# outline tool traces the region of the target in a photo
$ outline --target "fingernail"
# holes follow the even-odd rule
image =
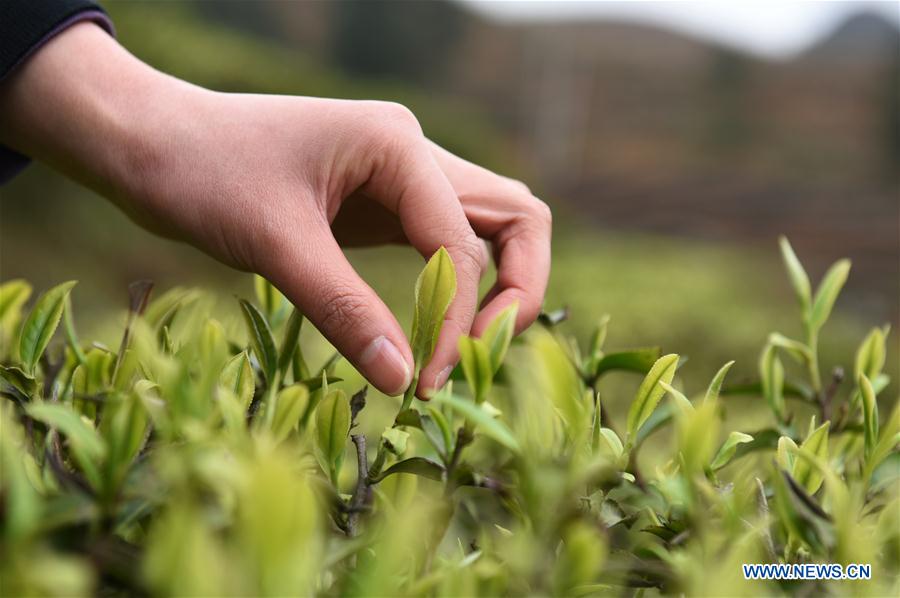
[[[405,391],[411,382],[412,375],[410,369],[398,348],[388,339],[384,336],[379,336],[372,341],[360,356],[360,364],[372,372],[384,372],[389,373],[391,379],[402,378],[402,383],[387,394],[396,395]],[[389,377],[386,373],[383,377]]]
[[[447,366],[436,375],[434,385],[435,390],[442,388],[447,381],[453,369],[453,366]]]

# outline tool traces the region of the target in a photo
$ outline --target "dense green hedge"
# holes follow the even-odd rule
[[[275,289],[258,279],[256,302],[239,301],[247,335],[206,316],[203,293],[175,289],[149,302],[151,284],[135,283],[120,347],[79,341],[69,304],[72,282],[48,290],[25,312],[32,288],[19,279],[0,285],[0,335],[2,386],[0,595],[156,594],[183,595],[630,595],[644,591],[705,596],[780,593],[898,595],[900,559],[900,411],[879,409],[877,396],[885,387],[886,329],[874,328],[859,347],[855,363],[825,380],[819,370],[818,338],[850,268],[845,260],[834,265],[815,291],[785,240],[781,249],[801,307],[804,336],[800,341],[773,332],[760,356],[758,383],[731,385],[726,362],[705,389],[679,389],[681,357],[653,349],[605,351],[606,318],[601,320],[588,346],[579,348],[556,331],[562,313],[548,313],[523,338],[510,341],[514,308],[503,313],[480,339],[461,339],[461,368],[429,404],[403,397],[392,424],[379,435],[359,432],[367,416],[365,387],[348,397],[334,373],[339,356],[312,370],[298,341],[303,319]],[[439,250],[418,279],[412,342],[418,365],[427,361],[456,284],[451,261]],[[870,581],[744,581],[740,563],[871,563]],[[762,429],[723,429],[724,400],[735,394],[759,396],[758,409],[770,411],[770,425]],[[601,377],[644,376],[626,416],[612,422],[597,389]],[[639,469],[636,456],[647,437],[670,429],[671,450],[652,471]],[[812,420],[800,421],[797,406],[816,408]],[[65,348],[46,350],[58,328]]]

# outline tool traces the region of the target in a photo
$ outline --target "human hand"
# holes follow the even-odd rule
[[[458,356],[456,346],[459,334],[479,333],[494,314],[515,300],[520,302],[519,331],[537,316],[549,269],[549,211],[522,186],[454,157],[426,140],[413,114],[397,104],[297,97],[215,93],[162,75],[130,55],[96,26],[82,23],[53,39],[0,88],[0,142],[47,162],[106,195],[149,230],[190,243],[231,266],[260,273],[275,284],[377,388],[392,395],[402,392],[411,382],[413,363],[407,340],[392,313],[347,262],[330,226],[346,201],[349,221],[358,206],[387,213],[394,230],[426,257],[445,245],[457,268],[458,289],[432,360],[422,371],[417,395],[424,397],[443,384]],[[498,281],[476,317],[477,287],[486,262],[479,235],[492,241],[499,261]],[[360,244],[370,240],[337,222],[338,237]]]

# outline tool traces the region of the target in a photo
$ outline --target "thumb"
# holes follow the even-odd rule
[[[400,394],[409,386],[412,376],[412,354],[405,336],[395,317],[370,286],[364,282],[348,261],[328,228],[323,226],[324,230],[310,231],[302,248],[296,243],[281,254],[269,278],[303,313],[343,356],[349,360],[366,379],[381,391],[390,395]]]

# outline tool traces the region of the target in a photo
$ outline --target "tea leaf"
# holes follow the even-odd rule
[[[724,379],[728,372],[735,362],[733,361],[729,361],[720,368],[714,377],[709,386],[704,397],[704,402],[709,401],[715,402],[717,400],[721,390]]]
[[[668,354],[656,361],[640,385],[635,398],[628,413],[627,422],[627,434],[632,443],[639,429],[652,414],[660,400],[665,393],[665,389],[658,383],[662,382],[671,383],[677,367],[679,356],[675,354]]]
[[[292,363],[295,351],[299,351],[298,344],[304,318],[300,311],[294,308],[288,321],[285,331],[280,353],[279,354],[278,369],[284,376]]]
[[[256,274],[254,276],[254,286],[257,302],[266,318],[269,322],[275,322],[286,305],[287,301],[283,294],[264,278]]]
[[[830,422],[826,421],[825,423],[811,431],[799,448],[807,451],[812,455],[825,461],[828,457],[828,442]],[[814,494],[822,484],[823,476],[817,471],[805,460],[795,460],[792,472],[792,478],[810,494]]]
[[[518,442],[506,426],[499,420],[495,419],[480,406],[476,405],[473,402],[446,392],[435,395],[431,402],[437,404],[444,404],[456,411],[473,423],[481,432],[513,451],[518,453],[519,449]]]
[[[476,403],[480,404],[484,401],[491,387],[493,374],[490,355],[488,346],[480,339],[475,339],[465,336],[460,336],[458,344],[460,356],[460,363],[467,382],[472,390]]]
[[[798,448],[795,442],[790,438],[786,436],[781,436],[778,441],[776,452],[776,460],[779,465],[784,471],[789,472],[793,470],[795,461],[795,455]]]
[[[282,389],[277,395],[275,411],[271,426],[273,435],[277,441],[285,440],[297,427],[301,417],[309,404],[309,390],[301,384],[295,384]]]
[[[240,298],[240,303],[245,322],[250,336],[251,345],[259,363],[266,380],[270,385],[274,383],[278,362],[274,339],[270,328],[266,320],[256,307],[247,301]]]
[[[588,359],[587,370],[590,372],[596,372],[597,366],[603,356],[603,347],[607,334],[610,317],[608,314],[604,314],[599,320],[592,334],[588,347]]]
[[[599,437],[606,449],[617,461],[622,459],[624,452],[624,447],[621,440],[612,429],[601,427],[599,431]]]
[[[738,445],[751,442],[754,440],[753,436],[741,432],[734,431],[729,434],[727,439],[720,448],[709,467],[714,471],[716,471],[726,466],[732,459],[737,451]]]
[[[692,412],[695,410],[693,405],[685,395],[667,383],[661,381],[659,383],[672,398],[674,403],[681,414],[687,414]]]
[[[5,353],[13,348],[17,327],[21,319],[21,310],[31,294],[32,288],[28,282],[20,279],[14,279],[0,285],[0,358],[4,357]]]
[[[32,374],[40,358],[45,350],[59,323],[66,303],[66,299],[71,290],[75,285],[77,281],[70,281],[59,285],[47,291],[39,298],[24,322],[20,338],[19,351],[20,358],[27,373]]]
[[[867,377],[863,374],[858,377],[858,386],[861,394],[864,420],[864,435],[865,453],[868,458],[871,455],[877,442],[879,425],[876,396],[871,383]]]
[[[895,453],[900,442],[900,403],[897,403],[880,431],[880,438],[871,451],[867,451],[867,457],[863,479],[867,482],[870,480],[877,467],[889,456]]]
[[[849,274],[851,264],[849,260],[844,259],[837,262],[827,271],[815,294],[809,316],[809,325],[812,330],[819,330],[828,319],[834,304]]]
[[[767,344],[760,358],[759,370],[763,394],[772,411],[780,421],[784,421],[784,412],[785,408],[783,392],[784,380],[784,369],[774,346]]]
[[[881,372],[885,362],[886,356],[886,333],[882,328],[874,327],[863,341],[857,351],[855,359],[854,370],[854,376],[857,380],[863,375],[871,381]]]
[[[398,462],[389,467],[383,472],[373,481],[378,482],[389,476],[394,474],[403,473],[415,475],[436,481],[443,481],[445,470],[440,464],[426,458],[420,457],[413,457]]]
[[[18,390],[27,397],[32,397],[37,391],[37,387],[38,383],[32,375],[27,373],[20,368],[15,366],[7,366],[0,364],[0,379],[2,379],[10,385]]]
[[[395,455],[400,456],[404,454],[406,450],[407,442],[409,437],[409,433],[395,427],[388,427],[382,434],[382,440],[385,444],[388,450]]]
[[[446,312],[456,293],[456,273],[451,257],[445,248],[441,247],[429,260],[416,281],[415,290],[415,307],[412,331],[412,348],[415,361],[418,367],[424,366],[430,358],[436,345]]]
[[[243,351],[228,361],[222,370],[219,377],[219,384],[226,388],[234,394],[245,409],[249,406],[253,398],[255,389],[255,383],[252,369],[249,358],[246,351]]]
[[[343,455],[350,426],[350,407],[343,390],[337,389],[328,392],[316,408],[316,430],[318,447],[329,465],[333,467]]]
[[[628,371],[643,374],[647,374],[661,355],[659,347],[651,347],[640,349],[608,353],[599,360],[593,373],[594,376],[598,378],[605,373],[609,371],[616,370]]]
[[[779,333],[775,332],[770,335],[768,340],[769,344],[782,349],[792,356],[798,363],[807,363],[812,360],[812,353],[809,347],[803,343],[787,337]]]
[[[95,488],[100,487],[100,480],[99,463],[105,458],[107,450],[105,444],[96,430],[87,423],[70,407],[59,404],[43,403],[35,403],[28,406],[26,410],[29,416],[46,424],[50,427],[56,429],[67,438],[72,452],[87,477]]]
[[[802,311],[805,315],[810,308],[811,302],[811,287],[808,275],[793,250],[788,240],[785,236],[780,236],[779,241],[782,257],[792,285],[801,306]]]
[[[518,310],[518,301],[503,309],[486,328],[479,339],[487,346],[492,377],[496,373],[502,363],[512,339]]]

